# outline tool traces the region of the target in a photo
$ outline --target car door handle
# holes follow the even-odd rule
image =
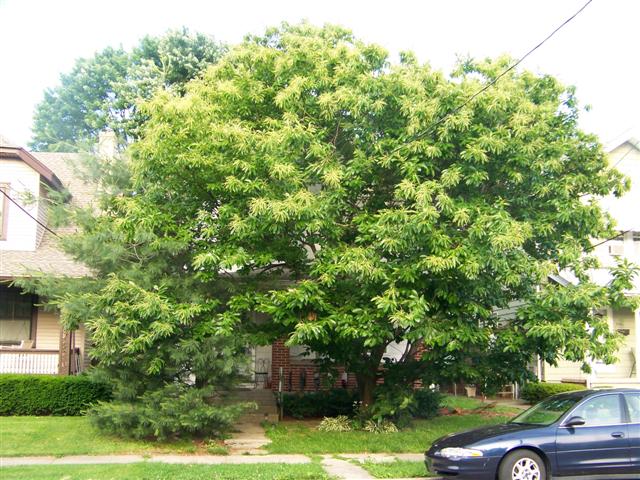
[[[611,433],[611,436],[615,438],[622,438],[624,437],[624,433],[622,432],[615,432]]]

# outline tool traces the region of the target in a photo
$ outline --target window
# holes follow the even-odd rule
[[[9,185],[5,183],[0,183],[0,240],[6,240],[8,213],[8,201],[7,196],[5,196],[9,194]]]
[[[19,289],[0,285],[0,345],[18,345],[24,340],[29,340],[31,336],[33,297],[30,295],[24,295]]]
[[[624,395],[629,412],[630,419],[631,423],[640,423],[640,394],[634,393],[630,393]]]
[[[634,243],[636,253],[639,255],[640,255],[640,232],[633,232],[632,238]]]
[[[618,424],[622,423],[622,417],[620,405],[620,400],[618,394],[600,396],[590,399],[576,409],[570,416],[579,416],[585,419],[585,426],[598,426]]]
[[[608,247],[609,254],[612,256],[623,256],[624,254],[624,243],[621,241],[611,241]]]
[[[289,347],[290,357],[291,359],[300,360],[312,360],[317,358],[316,353],[312,351],[305,345],[293,345]]]

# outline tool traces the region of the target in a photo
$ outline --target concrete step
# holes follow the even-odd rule
[[[238,423],[249,423],[258,424],[264,421],[275,423],[278,422],[278,413],[270,413],[245,413],[238,419]]]

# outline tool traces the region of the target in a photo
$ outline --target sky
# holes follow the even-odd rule
[[[469,55],[476,58],[494,57],[504,53],[519,58],[585,4],[587,0],[318,0],[236,0],[230,1],[178,0],[0,0],[0,134],[24,147],[31,138],[30,130],[34,108],[42,100],[44,90],[58,85],[60,74],[70,71],[77,57],[88,57],[108,46],[134,47],[144,35],[162,35],[166,30],[184,27],[214,36],[216,40],[232,44],[240,42],[247,33],[257,34],[284,21],[293,23],[305,20],[318,25],[333,23],[349,28],[362,40],[384,46],[396,61],[399,51],[412,50],[420,60],[446,72],[450,71],[458,57]],[[593,0],[585,10],[527,59],[520,67],[539,73],[552,74],[568,85],[576,85],[578,100],[592,108],[581,116],[580,124],[583,129],[598,134],[605,145],[612,147],[631,137],[640,138],[640,55],[639,0]]]

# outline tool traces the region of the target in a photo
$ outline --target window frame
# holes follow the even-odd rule
[[[38,309],[37,305],[38,299],[38,295],[19,293],[29,300],[31,306],[29,320],[29,336],[26,340],[31,340],[33,343],[31,348],[36,348],[36,341]],[[18,345],[21,343],[14,341],[8,341],[0,340],[0,345],[5,346]],[[4,289],[18,291],[21,289],[0,283],[0,290]],[[4,321],[0,318],[0,322]]]
[[[559,428],[574,428],[578,429],[589,428],[597,428],[615,426],[624,425],[628,424],[628,419],[626,401],[621,393],[617,392],[607,392],[602,394],[589,396],[585,398],[576,405],[568,412],[567,412],[562,420]],[[591,401],[606,396],[616,396],[618,401],[618,406],[620,414],[620,422],[616,423],[611,423],[596,425],[581,425],[567,426],[566,422],[573,417],[576,416],[578,411],[587,403]]]
[[[630,400],[627,398],[634,396],[638,397],[638,401],[640,405],[640,392],[636,392],[630,391],[632,392],[624,392],[623,394],[625,413],[627,417],[629,424],[640,424],[640,416],[636,419],[632,418],[631,413],[630,404]]]

